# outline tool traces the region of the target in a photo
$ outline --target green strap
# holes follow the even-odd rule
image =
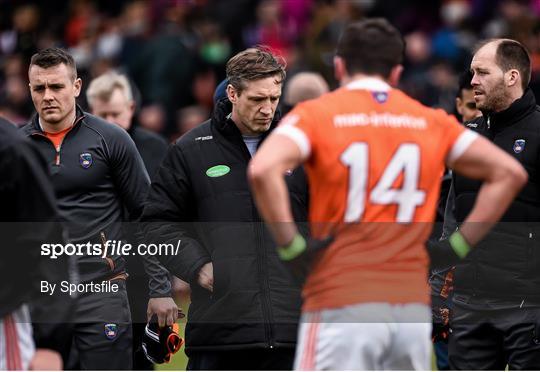
[[[452,248],[456,254],[457,255],[461,258],[463,258],[470,252],[471,248],[463,236],[459,231],[455,231],[449,238],[449,241]]]
[[[300,233],[297,233],[289,245],[282,247],[277,247],[278,255],[282,261],[290,261],[296,258],[306,250],[306,241]]]

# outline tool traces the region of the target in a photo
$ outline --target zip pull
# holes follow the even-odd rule
[[[490,116],[488,116],[487,119],[487,126],[489,130],[490,128]]]

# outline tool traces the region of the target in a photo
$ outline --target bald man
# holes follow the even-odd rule
[[[297,104],[297,103],[316,98],[329,91],[328,84],[320,74],[312,72],[301,72],[294,75],[288,82],[285,88],[284,100],[282,107],[282,115],[286,114],[289,110]]]
[[[487,42],[478,49],[471,62],[472,79],[471,83],[476,106],[484,115],[466,124],[471,130],[479,132],[520,162],[529,174],[529,181],[512,203],[499,224],[455,270],[452,324],[449,346],[450,368],[460,370],[504,370],[507,365],[509,370],[540,370],[540,257],[540,181],[538,177],[540,169],[540,113],[533,93],[528,87],[531,71],[530,57],[525,47],[516,41],[507,39],[499,39]],[[480,189],[479,183],[454,174],[455,206],[454,212],[458,225],[473,206]]]

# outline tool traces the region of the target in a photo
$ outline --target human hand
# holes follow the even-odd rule
[[[320,240],[311,238],[306,241],[300,234],[297,234],[291,243],[286,247],[278,247],[278,254],[287,267],[297,282],[302,285],[308,274],[314,259],[318,253],[324,250],[333,242],[334,238],[333,236],[329,236]]]
[[[214,277],[213,272],[213,266],[212,262],[207,262],[209,263],[204,264],[199,271],[197,279],[198,284],[202,287],[206,289],[211,292],[213,292]]]
[[[178,318],[182,318],[184,315],[179,309],[176,304],[174,300],[170,297],[162,297],[160,298],[151,298],[148,303],[147,312],[147,320],[149,321],[155,313],[156,317],[157,315],[159,327],[170,326],[174,324]]]

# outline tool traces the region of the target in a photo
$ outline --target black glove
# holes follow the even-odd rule
[[[180,349],[184,341],[179,335],[179,327],[177,323],[175,323],[171,326],[159,327],[156,314],[154,315],[146,326],[142,342],[142,348],[148,360],[153,363],[156,364],[168,363],[172,355]]]
[[[334,237],[330,236],[320,240],[311,238],[306,241],[300,233],[298,233],[287,247],[278,247],[278,254],[289,270],[298,284],[303,285],[310,269],[313,261],[317,254],[327,248],[333,241]]]
[[[448,239],[435,242],[427,241],[427,248],[431,263],[431,268],[438,269],[452,267],[461,261],[469,252],[471,248],[465,240],[459,231],[455,231]]]
[[[433,313],[432,343],[433,342],[443,341],[447,343],[449,338],[450,330],[449,322],[450,316],[450,309],[447,307],[435,307],[432,309]]]

